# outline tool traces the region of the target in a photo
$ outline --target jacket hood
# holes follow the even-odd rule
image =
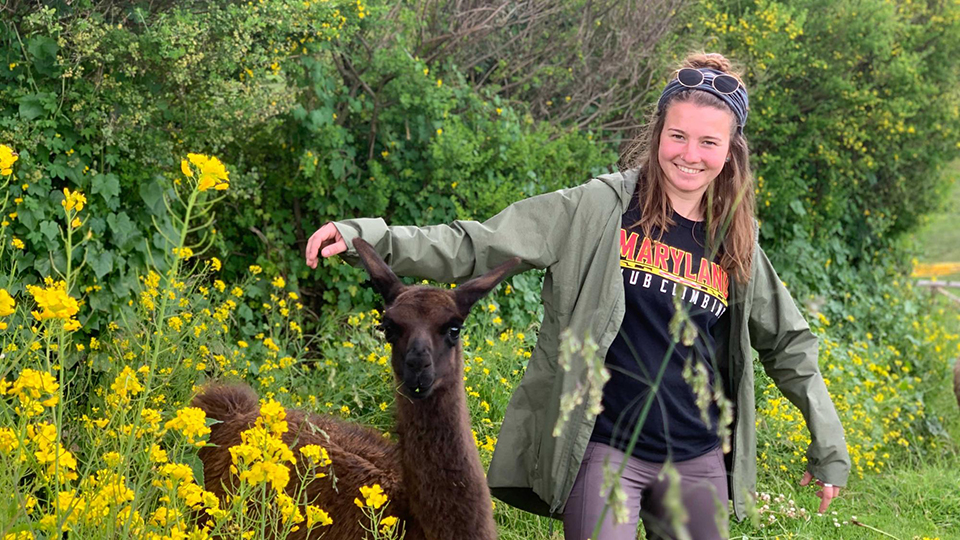
[[[639,176],[640,168],[635,168],[603,175],[596,177],[613,190],[619,198],[622,208],[626,208],[636,188]]]

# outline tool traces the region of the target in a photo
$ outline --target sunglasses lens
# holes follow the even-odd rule
[[[739,86],[739,82],[735,77],[728,75],[719,75],[714,78],[713,85],[717,91],[723,94],[730,94],[736,91]]]
[[[703,74],[698,70],[690,68],[684,68],[678,71],[677,79],[680,83],[682,85],[686,87],[695,87],[703,81]]]

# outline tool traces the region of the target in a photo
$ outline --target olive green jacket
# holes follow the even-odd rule
[[[604,358],[620,327],[626,307],[619,263],[621,219],[638,181],[636,170],[597,177],[583,185],[518,201],[485,222],[464,221],[424,227],[387,226],[382,219],[356,219],[334,223],[349,247],[345,259],[357,263],[352,241],[357,235],[369,241],[396,273],[453,283],[475,277],[516,255],[522,260],[517,272],[533,268],[546,269],[542,290],[544,315],[536,346],[524,376],[508,405],[487,479],[493,495],[511,505],[543,515],[558,517],[572,488],[596,419],[581,406],[574,410],[560,437],[553,437],[561,396],[574,390],[586,370],[582,359],[568,372],[557,365],[560,332],[569,327],[577,337],[592,336],[600,346],[597,354]],[[731,454],[727,455],[731,494],[737,518],[745,518],[748,494],[756,492],[756,444],[754,374],[751,349],[755,349],[764,368],[784,395],[801,410],[811,434],[807,467],[815,477],[838,486],[846,485],[850,464],[842,428],[818,368],[816,339],[762,250],[756,245],[751,281],[741,287],[731,280],[728,314],[717,325],[718,361],[726,392],[736,407]]]

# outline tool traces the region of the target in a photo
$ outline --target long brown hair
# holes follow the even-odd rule
[[[754,209],[754,181],[749,162],[749,150],[746,138],[734,122],[729,151],[730,158],[716,179],[710,184],[701,201],[701,210],[707,225],[707,249],[709,254],[719,253],[721,267],[740,284],[746,283],[750,276],[755,238]],[[711,93],[691,89],[679,92],[670,97],[663,109],[663,114],[653,111],[646,126],[620,157],[620,167],[626,169],[640,168],[637,193],[642,218],[637,223],[648,237],[655,226],[662,232],[675,224],[672,218],[673,210],[664,188],[666,176],[658,162],[658,151],[667,109],[674,103],[685,102],[730,111],[730,107]],[[680,67],[710,68],[733,75],[742,80],[727,58],[717,53],[696,53],[688,56]]]

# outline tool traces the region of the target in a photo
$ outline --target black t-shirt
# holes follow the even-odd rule
[[[714,382],[715,341],[711,331],[715,324],[726,312],[729,283],[727,273],[714,261],[706,261],[704,222],[694,222],[674,213],[674,225],[661,236],[655,228],[647,239],[640,227],[632,227],[641,217],[635,201],[622,218],[620,266],[625,290],[626,310],[619,334],[608,351],[605,361],[612,377],[603,389],[603,409],[590,439],[625,450],[651,387],[667,354],[667,365],[659,389],[642,427],[633,455],[647,461],[662,462],[671,456],[675,462],[699,457],[719,445],[717,433],[718,409],[712,401],[708,411],[709,426],[703,421],[694,391],[682,374],[686,360],[702,363],[706,369],[711,394]],[[674,341],[668,326],[675,313],[674,296],[679,296],[697,330],[697,336],[692,347]]]

